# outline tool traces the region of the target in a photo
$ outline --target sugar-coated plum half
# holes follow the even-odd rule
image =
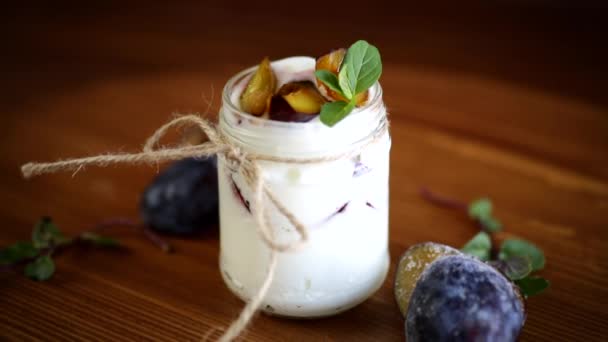
[[[245,112],[257,116],[261,116],[267,113],[269,109],[271,99],[275,92],[277,80],[268,58],[266,56],[262,61],[255,72],[252,76],[240,97],[240,108]]]
[[[514,285],[495,269],[475,258],[463,255],[455,255],[441,257],[429,265],[422,274],[412,294],[405,325],[407,342],[428,341],[444,341],[501,342],[516,341],[525,320],[523,303]]]
[[[432,242],[425,242],[411,246],[401,257],[397,267],[395,279],[394,292],[396,301],[403,316],[406,317],[407,311],[412,293],[423,271],[434,261],[439,258],[444,256],[461,254],[461,252],[449,246]]]

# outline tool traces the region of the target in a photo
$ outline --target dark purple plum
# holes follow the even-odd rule
[[[406,338],[407,342],[426,341],[469,341],[499,342],[516,341],[525,319],[523,304],[513,284],[493,268],[474,258],[462,255],[444,256],[430,264],[422,274],[412,294],[406,318]]]
[[[159,232],[181,235],[187,235],[197,233],[202,231],[218,222],[218,194],[217,165],[215,156],[208,158],[187,158],[174,163],[157,176],[145,190],[140,201],[140,210],[144,223]]]

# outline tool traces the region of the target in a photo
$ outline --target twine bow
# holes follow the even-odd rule
[[[257,233],[270,250],[270,260],[264,281],[256,294],[251,298],[238,317],[225,332],[219,341],[232,341],[246,328],[261,305],[273,280],[278,258],[277,253],[295,251],[302,247],[309,239],[308,231],[302,222],[287,208],[279,201],[274,193],[265,182],[258,161],[268,161],[298,164],[309,164],[326,162],[349,158],[359,155],[361,150],[380,139],[388,127],[387,126],[356,149],[339,155],[303,159],[279,157],[254,153],[247,153],[221,133],[217,126],[197,115],[191,114],[183,116],[178,116],[158,129],[146,142],[142,152],[109,154],[44,163],[26,163],[21,168],[22,174],[27,179],[35,176],[62,171],[72,171],[77,172],[87,166],[107,166],[113,164],[127,164],[156,163],[181,159],[189,157],[207,157],[215,155],[222,155],[228,164],[239,172],[253,191],[252,210],[256,223]],[[172,128],[179,127],[187,124],[196,125],[205,133],[209,140],[201,145],[158,148],[160,139]],[[272,230],[268,223],[269,214],[265,204],[264,197],[268,198],[273,205],[294,227],[299,236],[296,241],[285,243],[279,243],[274,239]]]

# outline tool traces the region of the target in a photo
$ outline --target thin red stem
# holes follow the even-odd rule
[[[91,230],[94,231],[102,231],[107,229],[113,227],[119,226],[130,227],[137,231],[141,231],[145,237],[164,252],[169,253],[173,251],[172,246],[149,228],[145,225],[140,223],[135,220],[129,218],[121,217],[117,217],[104,220],[95,225]]]
[[[167,253],[171,253],[173,250],[172,246],[158,235],[152,231],[149,227],[145,226],[142,226],[142,230],[144,235],[151,241],[160,248],[163,252]]]
[[[440,195],[432,192],[426,187],[422,187],[419,191],[421,197],[434,204],[441,207],[466,211],[468,210],[468,205],[464,202],[451,198]]]

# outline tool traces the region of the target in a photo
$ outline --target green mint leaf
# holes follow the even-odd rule
[[[112,238],[101,236],[97,234],[90,232],[85,232],[80,235],[81,239],[100,247],[119,247],[120,245],[118,241]]]
[[[26,265],[24,272],[27,277],[34,280],[43,281],[49,279],[53,274],[55,270],[55,265],[51,257],[47,255],[44,255],[39,257],[34,261]]]
[[[532,268],[531,263],[529,259],[524,257],[513,257],[505,261],[506,265],[505,274],[509,279],[514,280],[519,280],[524,278],[528,276],[532,272]]]
[[[470,203],[468,211],[470,217],[476,219],[483,218],[491,216],[492,210],[492,203],[489,199],[485,198],[481,198],[474,201]]]
[[[21,241],[16,243],[1,250],[0,251],[0,265],[4,265],[13,264],[20,261],[31,258],[35,257],[39,252],[34,246],[31,242],[25,242]]]
[[[338,78],[335,74],[327,70],[318,70],[316,71],[315,72],[315,76],[324,83],[327,87],[345,97],[343,93],[339,83]]]
[[[522,279],[526,277],[531,273],[532,269],[531,264],[529,259],[524,257],[512,257],[506,261],[500,260],[489,261],[489,264],[498,270],[502,273],[508,278],[512,280],[518,280]]]
[[[344,61],[340,69],[338,77],[339,85],[345,98],[351,100],[355,96],[355,92],[356,84],[353,84],[351,79],[349,79],[349,71],[350,65],[345,62]]]
[[[478,258],[483,261],[487,261],[489,259],[491,247],[491,241],[489,235],[485,232],[481,232],[476,235],[468,242],[464,246],[460,251]]]
[[[49,217],[43,217],[36,225],[33,231],[32,236],[32,240],[34,247],[38,248],[38,249],[51,247],[68,243],[70,239],[66,238],[63,234],[58,228],[51,220]]]
[[[476,220],[481,223],[484,229],[490,232],[496,232],[501,230],[502,226],[500,222],[492,216],[492,203],[489,199],[485,198],[481,198],[472,202],[469,206],[468,213],[471,218]]]
[[[354,96],[365,91],[369,88],[379,79],[382,72],[382,66],[380,54],[376,47],[363,40],[358,40],[348,49],[341,68],[347,66],[346,70],[349,88]]]
[[[321,109],[320,118],[321,122],[330,127],[334,126],[338,122],[348,115],[354,108],[355,106],[354,102],[336,101],[338,102],[331,102],[324,104]]]
[[[520,288],[521,293],[526,297],[533,296],[539,294],[549,287],[550,285],[549,281],[541,277],[536,277],[528,276],[528,277],[515,281],[516,285]]]
[[[485,230],[492,233],[500,231],[502,229],[502,225],[499,221],[492,217],[486,217],[488,218],[480,219],[480,222]]]
[[[536,246],[530,242],[520,239],[506,239],[502,245],[498,257],[501,260],[508,260],[513,257],[519,257],[528,258],[531,264],[532,272],[544,268],[545,262],[545,257],[542,251]]]

